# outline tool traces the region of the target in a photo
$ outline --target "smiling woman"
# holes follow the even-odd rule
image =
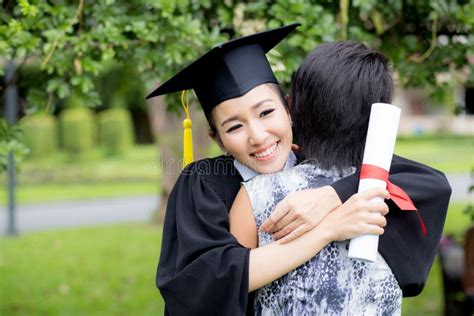
[[[332,240],[356,236],[364,233],[381,234],[384,230],[378,226],[383,224],[383,215],[368,217],[363,213],[375,209],[387,209],[382,204],[368,202],[375,196],[387,196],[384,190],[368,192],[357,199],[350,199],[325,224],[293,242],[283,245],[276,243],[252,250],[243,247],[229,231],[229,210],[237,194],[241,181],[260,173],[276,172],[296,164],[296,157],[291,151],[292,133],[290,117],[277,81],[264,54],[296,28],[297,23],[281,28],[244,37],[217,46],[152,92],[149,97],[193,88],[210,123],[211,132],[222,147],[229,155],[200,161],[191,164],[183,171],[171,193],[166,213],[163,231],[163,241],[157,275],[157,285],[165,301],[165,315],[253,315],[253,301],[248,302],[248,292],[271,282],[306,261]],[[325,213],[341,204],[335,190],[326,188],[313,192],[312,196],[324,202],[320,212]],[[347,211],[353,214],[343,224],[335,225]]]
[[[286,163],[291,150],[292,140],[291,120],[284,100],[274,84],[263,84],[254,88],[241,97],[230,99],[223,102],[213,110],[212,117],[216,127],[210,129],[218,132],[213,135],[218,144],[229,154],[246,166],[260,173],[272,173],[282,170]]]

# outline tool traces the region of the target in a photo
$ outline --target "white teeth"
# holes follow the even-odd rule
[[[263,152],[258,154],[255,154],[255,157],[260,158],[262,158],[270,155],[273,154],[277,146],[277,143],[276,143],[270,147],[270,148]]]

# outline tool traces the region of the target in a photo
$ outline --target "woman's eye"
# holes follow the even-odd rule
[[[243,125],[237,124],[239,125],[235,125],[229,128],[226,132],[228,133],[236,130],[238,129]]]
[[[274,111],[274,109],[269,109],[265,110],[260,113],[260,117],[264,117],[268,115]]]

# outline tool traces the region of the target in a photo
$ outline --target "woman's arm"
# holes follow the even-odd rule
[[[378,202],[369,202],[373,197],[378,196],[387,197],[388,193],[382,189],[374,189],[355,195],[334,211],[327,215],[317,227],[297,239],[285,244],[278,242],[273,243],[251,250],[249,261],[249,293],[275,280],[309,260],[325,246],[334,240],[346,240],[364,234],[382,234],[384,230],[380,227],[387,225],[384,216],[388,211],[387,204]],[[241,189],[231,209],[231,213],[251,207],[248,195]]]
[[[436,233],[433,239],[428,238],[422,239],[419,228],[406,233],[402,231],[406,225],[399,227],[392,225],[389,230],[395,229],[393,237],[402,236],[407,237],[407,245],[421,245],[409,255],[404,251],[408,258],[419,257],[424,271],[428,271],[431,266],[424,258],[429,257],[432,263],[435,254],[444,222],[447,204],[451,191],[449,184],[442,173],[419,163],[394,155],[390,169],[390,181],[399,186],[408,194],[418,209],[425,222],[427,231]],[[275,239],[280,239],[284,242],[288,242],[317,225],[325,215],[358,191],[359,173],[356,173],[341,179],[328,186],[291,193],[276,205],[274,212],[262,225],[262,230],[272,233]],[[402,216],[408,221],[418,223],[417,215],[413,212]],[[397,263],[390,266],[393,268],[409,261],[398,256],[394,256]],[[394,203],[389,203],[390,210],[398,211],[398,207]],[[430,254],[425,253],[419,249],[430,250]],[[383,250],[384,243],[382,241],[381,245]],[[391,212],[392,216],[397,212]],[[397,276],[398,281],[402,277]],[[392,243],[388,242],[389,248]]]
[[[281,201],[277,204],[273,212],[265,221],[261,226],[261,230],[271,233],[276,240],[281,239],[282,243],[288,242],[294,239],[318,225],[325,216],[330,212],[341,205],[342,203],[337,193],[334,188],[328,185],[318,188],[299,191],[290,193]]]
[[[255,249],[258,245],[258,235],[257,228],[250,201],[246,191],[242,186],[233,204],[229,214],[230,232],[235,236],[239,243],[248,248]]]

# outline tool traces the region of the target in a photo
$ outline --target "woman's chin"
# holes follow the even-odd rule
[[[266,163],[257,162],[256,164],[255,164],[253,169],[259,173],[265,174],[270,173],[275,173],[283,170],[283,169],[285,165],[285,161],[270,161]]]

